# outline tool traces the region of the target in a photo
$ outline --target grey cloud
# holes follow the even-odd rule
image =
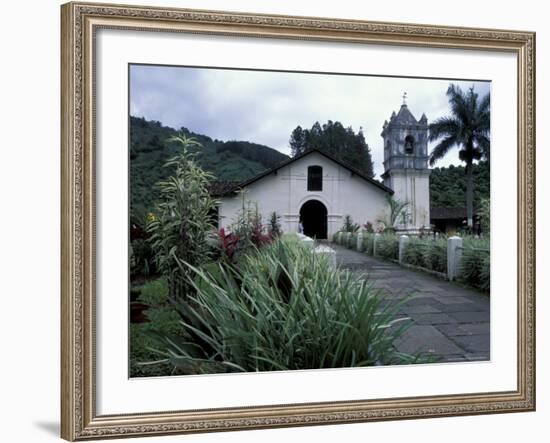
[[[401,104],[403,91],[408,91],[408,107],[417,119],[425,112],[430,121],[447,114],[449,110],[445,93],[451,80],[440,80],[273,72],[167,67],[133,66],[131,70],[131,91],[130,98],[132,114],[160,121],[164,124],[176,128],[184,126],[195,132],[205,134],[213,138],[246,140],[267,145],[288,154],[288,140],[291,132],[298,124],[307,129],[316,121],[337,120],[357,131],[361,126],[371,148],[377,176],[382,173],[383,146],[380,134],[384,120],[389,119],[393,109],[397,112]],[[490,83],[464,81],[459,83],[464,90],[473,85],[482,94],[490,91]],[[457,155],[451,155],[439,164],[459,163]]]

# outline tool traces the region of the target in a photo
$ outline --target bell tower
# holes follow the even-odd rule
[[[403,102],[398,113],[393,112],[389,121],[385,121],[381,135],[384,141],[384,173],[382,177],[385,185],[392,189],[397,200],[409,203],[405,220],[398,220],[396,226],[397,228],[413,232],[430,226],[430,209],[428,155],[428,121],[425,114],[417,121],[406,104],[406,93],[403,94]]]

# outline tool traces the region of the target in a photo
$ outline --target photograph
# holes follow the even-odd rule
[[[465,364],[491,361],[491,187],[491,79],[383,76],[366,73],[289,71],[132,63],[128,64],[128,352],[129,378],[308,370],[420,364]]]

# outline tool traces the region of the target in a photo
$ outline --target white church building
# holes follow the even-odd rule
[[[360,171],[317,149],[311,149],[284,162],[275,167],[239,184],[221,195],[218,211],[219,227],[229,227],[236,218],[242,207],[242,197],[238,191],[246,190],[246,199],[256,203],[264,221],[274,211],[280,214],[282,232],[299,232],[301,222],[305,235],[321,239],[330,238],[342,227],[345,215],[350,215],[355,223],[364,224],[368,221],[374,224],[379,220],[389,218],[387,196],[392,195],[396,200],[409,202],[406,220],[399,220],[396,228],[412,232],[429,227],[430,221],[428,156],[427,151],[428,125],[426,115],[416,120],[404,102],[397,114],[393,113],[389,121],[384,122],[382,134],[384,142],[384,166],[383,183],[367,176]]]

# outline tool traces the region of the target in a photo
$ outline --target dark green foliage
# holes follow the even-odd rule
[[[423,255],[423,267],[437,272],[446,273],[447,271],[447,238],[441,238],[436,240],[427,240],[427,247],[424,248]]]
[[[147,277],[157,271],[153,261],[154,255],[149,242],[145,239],[139,238],[131,242],[130,269],[130,276],[132,280],[138,277]]]
[[[461,273],[460,277],[462,281],[485,292],[490,292],[490,254],[489,250],[490,246],[489,238],[471,238],[465,238],[463,244]]]
[[[177,135],[178,131],[162,125],[160,122],[148,121],[142,118],[130,117],[130,189],[131,211],[142,223],[147,214],[154,209],[154,203],[160,196],[159,191],[153,185],[159,181],[164,180],[174,171],[163,167],[167,160],[175,156],[179,151],[179,146],[175,143],[167,141],[170,137]],[[206,171],[212,173],[216,180],[241,181],[252,177],[265,170],[270,168],[287,159],[287,156],[274,149],[261,145],[247,142],[235,141],[222,142],[203,135],[193,133],[184,127],[179,132],[186,136],[196,139],[202,146],[196,160],[197,164]],[[192,148],[191,152],[199,152]]]
[[[423,239],[412,236],[406,244],[403,254],[403,261],[408,264],[424,268],[438,272],[446,273],[447,263],[447,242],[445,238],[435,240],[428,238]]]
[[[387,259],[396,260],[398,259],[399,249],[399,240],[397,236],[393,234],[383,234],[378,237],[376,243],[376,255]]]
[[[420,267],[423,266],[423,250],[426,245],[424,242],[417,238],[412,237],[408,241],[404,249],[403,254],[403,261],[407,264]]]
[[[450,165],[449,167],[432,169],[430,177],[430,205],[433,207],[446,207],[450,208],[459,207],[466,207],[466,180],[465,167]],[[488,199],[490,196],[490,171],[489,162],[482,161],[473,165],[474,198],[474,207],[479,208],[483,199]]]
[[[129,339],[130,353],[130,377],[145,377],[170,375],[173,371],[172,365],[165,363],[150,365],[142,365],[159,357],[150,349],[156,343],[150,334],[176,335],[180,333],[179,316],[170,304],[168,297],[168,286],[165,278],[160,278],[148,282],[141,286],[132,288],[136,292],[140,294],[137,301],[149,306],[145,313],[149,321],[145,323],[135,324],[130,324],[130,335]]]
[[[311,252],[307,247],[295,242],[287,242],[283,239],[242,258],[237,268],[223,262],[213,267],[193,269],[195,292],[191,300],[181,305],[180,310],[184,315],[181,325],[185,337],[158,336],[157,350],[159,357],[185,373],[209,373],[243,371],[253,372],[262,371],[348,367],[419,362],[418,356],[404,355],[395,350],[393,343],[411,323],[405,319],[398,319],[399,304],[385,303],[382,293],[349,272],[332,268],[326,259]],[[282,274],[287,278],[284,290],[278,282]]]
[[[351,165],[369,177],[373,177],[373,166],[370,149],[365,139],[361,128],[356,134],[351,127],[345,127],[339,122],[330,120],[321,126],[318,121],[309,129],[303,130],[300,126],[296,127],[291,134],[289,141],[292,157],[303,153],[309,149],[315,148],[327,153],[347,164]]]

